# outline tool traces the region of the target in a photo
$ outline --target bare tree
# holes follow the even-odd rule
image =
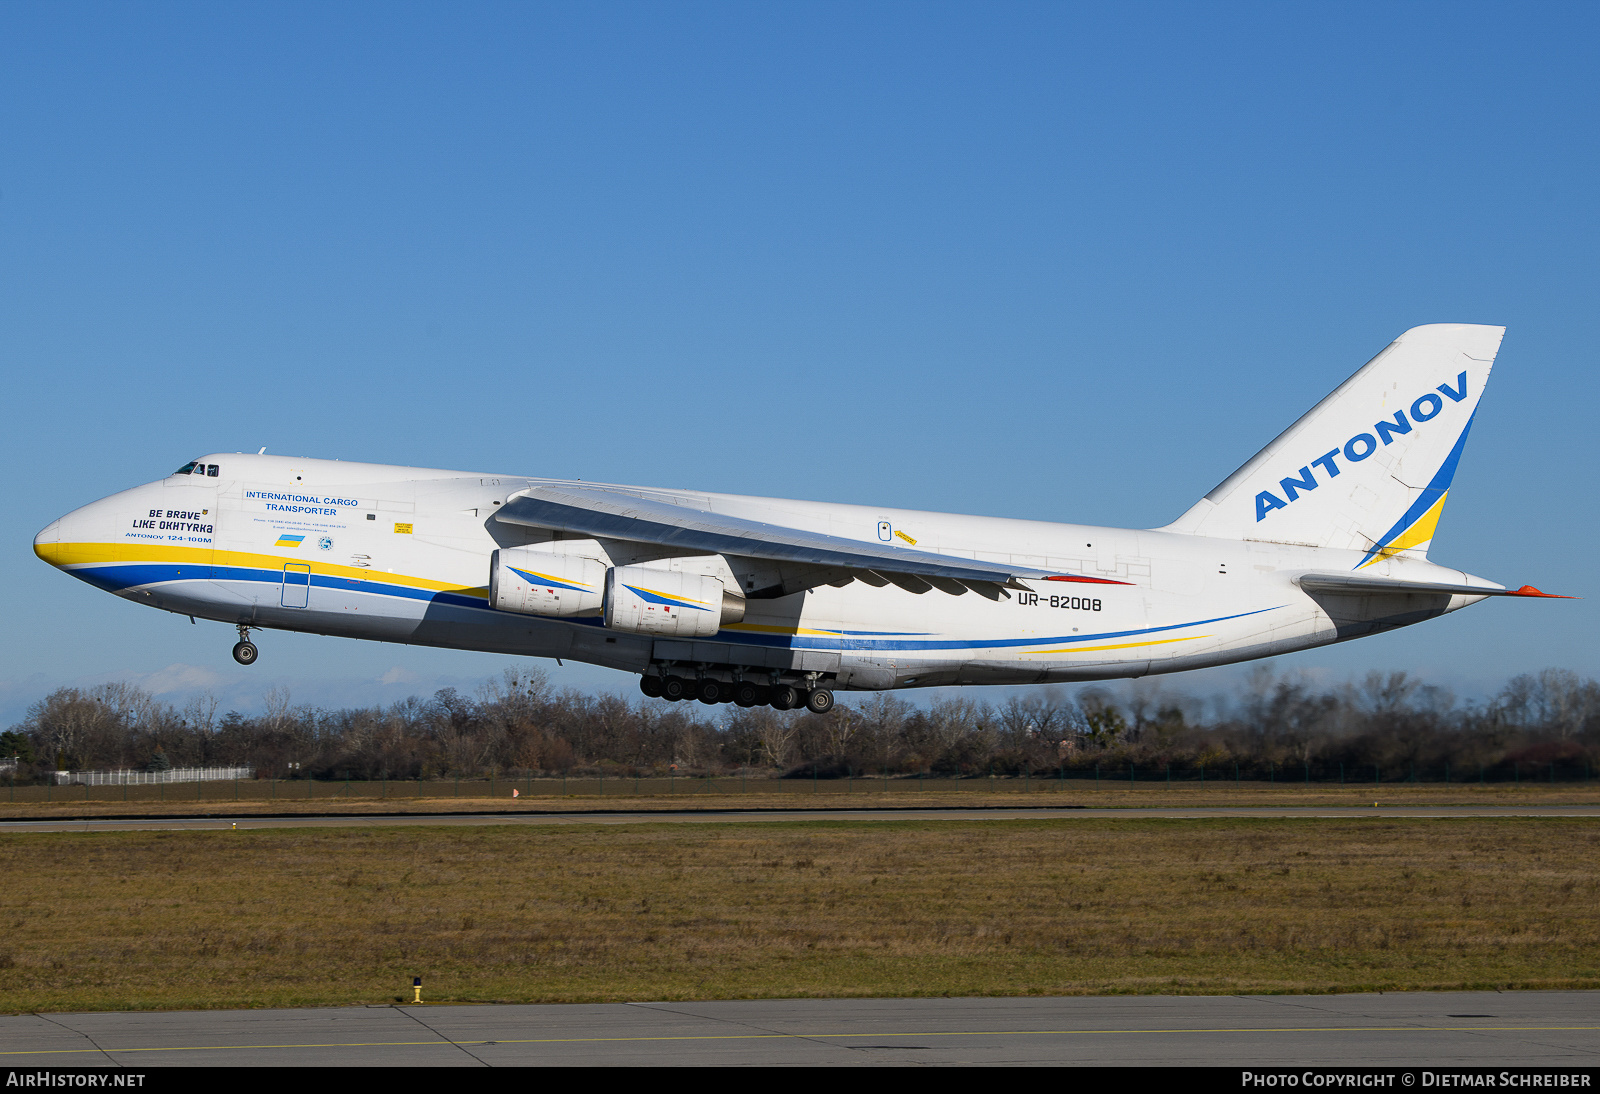
[[[789,766],[793,752],[793,743],[798,727],[797,719],[785,717],[779,712],[766,707],[755,707],[748,711],[749,720],[760,742],[762,751],[771,765],[781,769]]]

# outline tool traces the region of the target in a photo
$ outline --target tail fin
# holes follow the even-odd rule
[[[1164,530],[1223,538],[1277,542],[1363,551],[1357,568],[1401,552],[1425,556],[1505,328],[1495,326],[1437,324],[1408,330]]]

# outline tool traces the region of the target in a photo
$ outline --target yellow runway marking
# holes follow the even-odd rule
[[[1225,1028],[1079,1029],[912,1032],[834,1033],[830,1032],[703,1035],[653,1035],[649,1036],[498,1039],[490,1041],[477,1039],[418,1041],[150,1047],[138,1048],[111,1048],[14,1050],[0,1051],[0,1056],[248,1050],[269,1049],[309,1049],[347,1047],[488,1046],[492,1045],[764,1040],[781,1039],[808,1040],[833,1040],[875,1038],[928,1038],[1105,1034],[1130,1035],[1394,1032],[1399,1033],[1438,1032],[1556,1032],[1600,1030],[1600,1026],[1506,1027],[1446,1027],[1418,1025],[1373,1027],[1255,1027]]]

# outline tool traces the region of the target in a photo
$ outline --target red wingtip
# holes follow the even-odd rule
[[[1109,579],[1075,575],[1051,575],[1044,579],[1048,581],[1073,582],[1118,585],[1130,585],[1134,583]]]
[[[1578,597],[1567,595],[1545,593],[1530,585],[1525,585],[1509,595],[1546,598],[1579,599]]]

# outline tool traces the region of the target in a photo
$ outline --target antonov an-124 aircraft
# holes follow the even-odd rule
[[[82,507],[53,522],[35,537],[38,557],[82,580],[137,603],[238,626],[235,660],[254,663],[253,629],[276,629],[589,662],[640,674],[645,696],[828,711],[835,690],[1099,680],[1167,673],[1289,653],[1408,625],[1496,596],[1545,597],[1533,587],[1509,588],[1430,562],[1427,552],[1504,330],[1482,325],[1427,325],[1407,331],[1175,521],[1161,528],[1132,530],[536,478],[248,454],[206,454],[165,478]]]

